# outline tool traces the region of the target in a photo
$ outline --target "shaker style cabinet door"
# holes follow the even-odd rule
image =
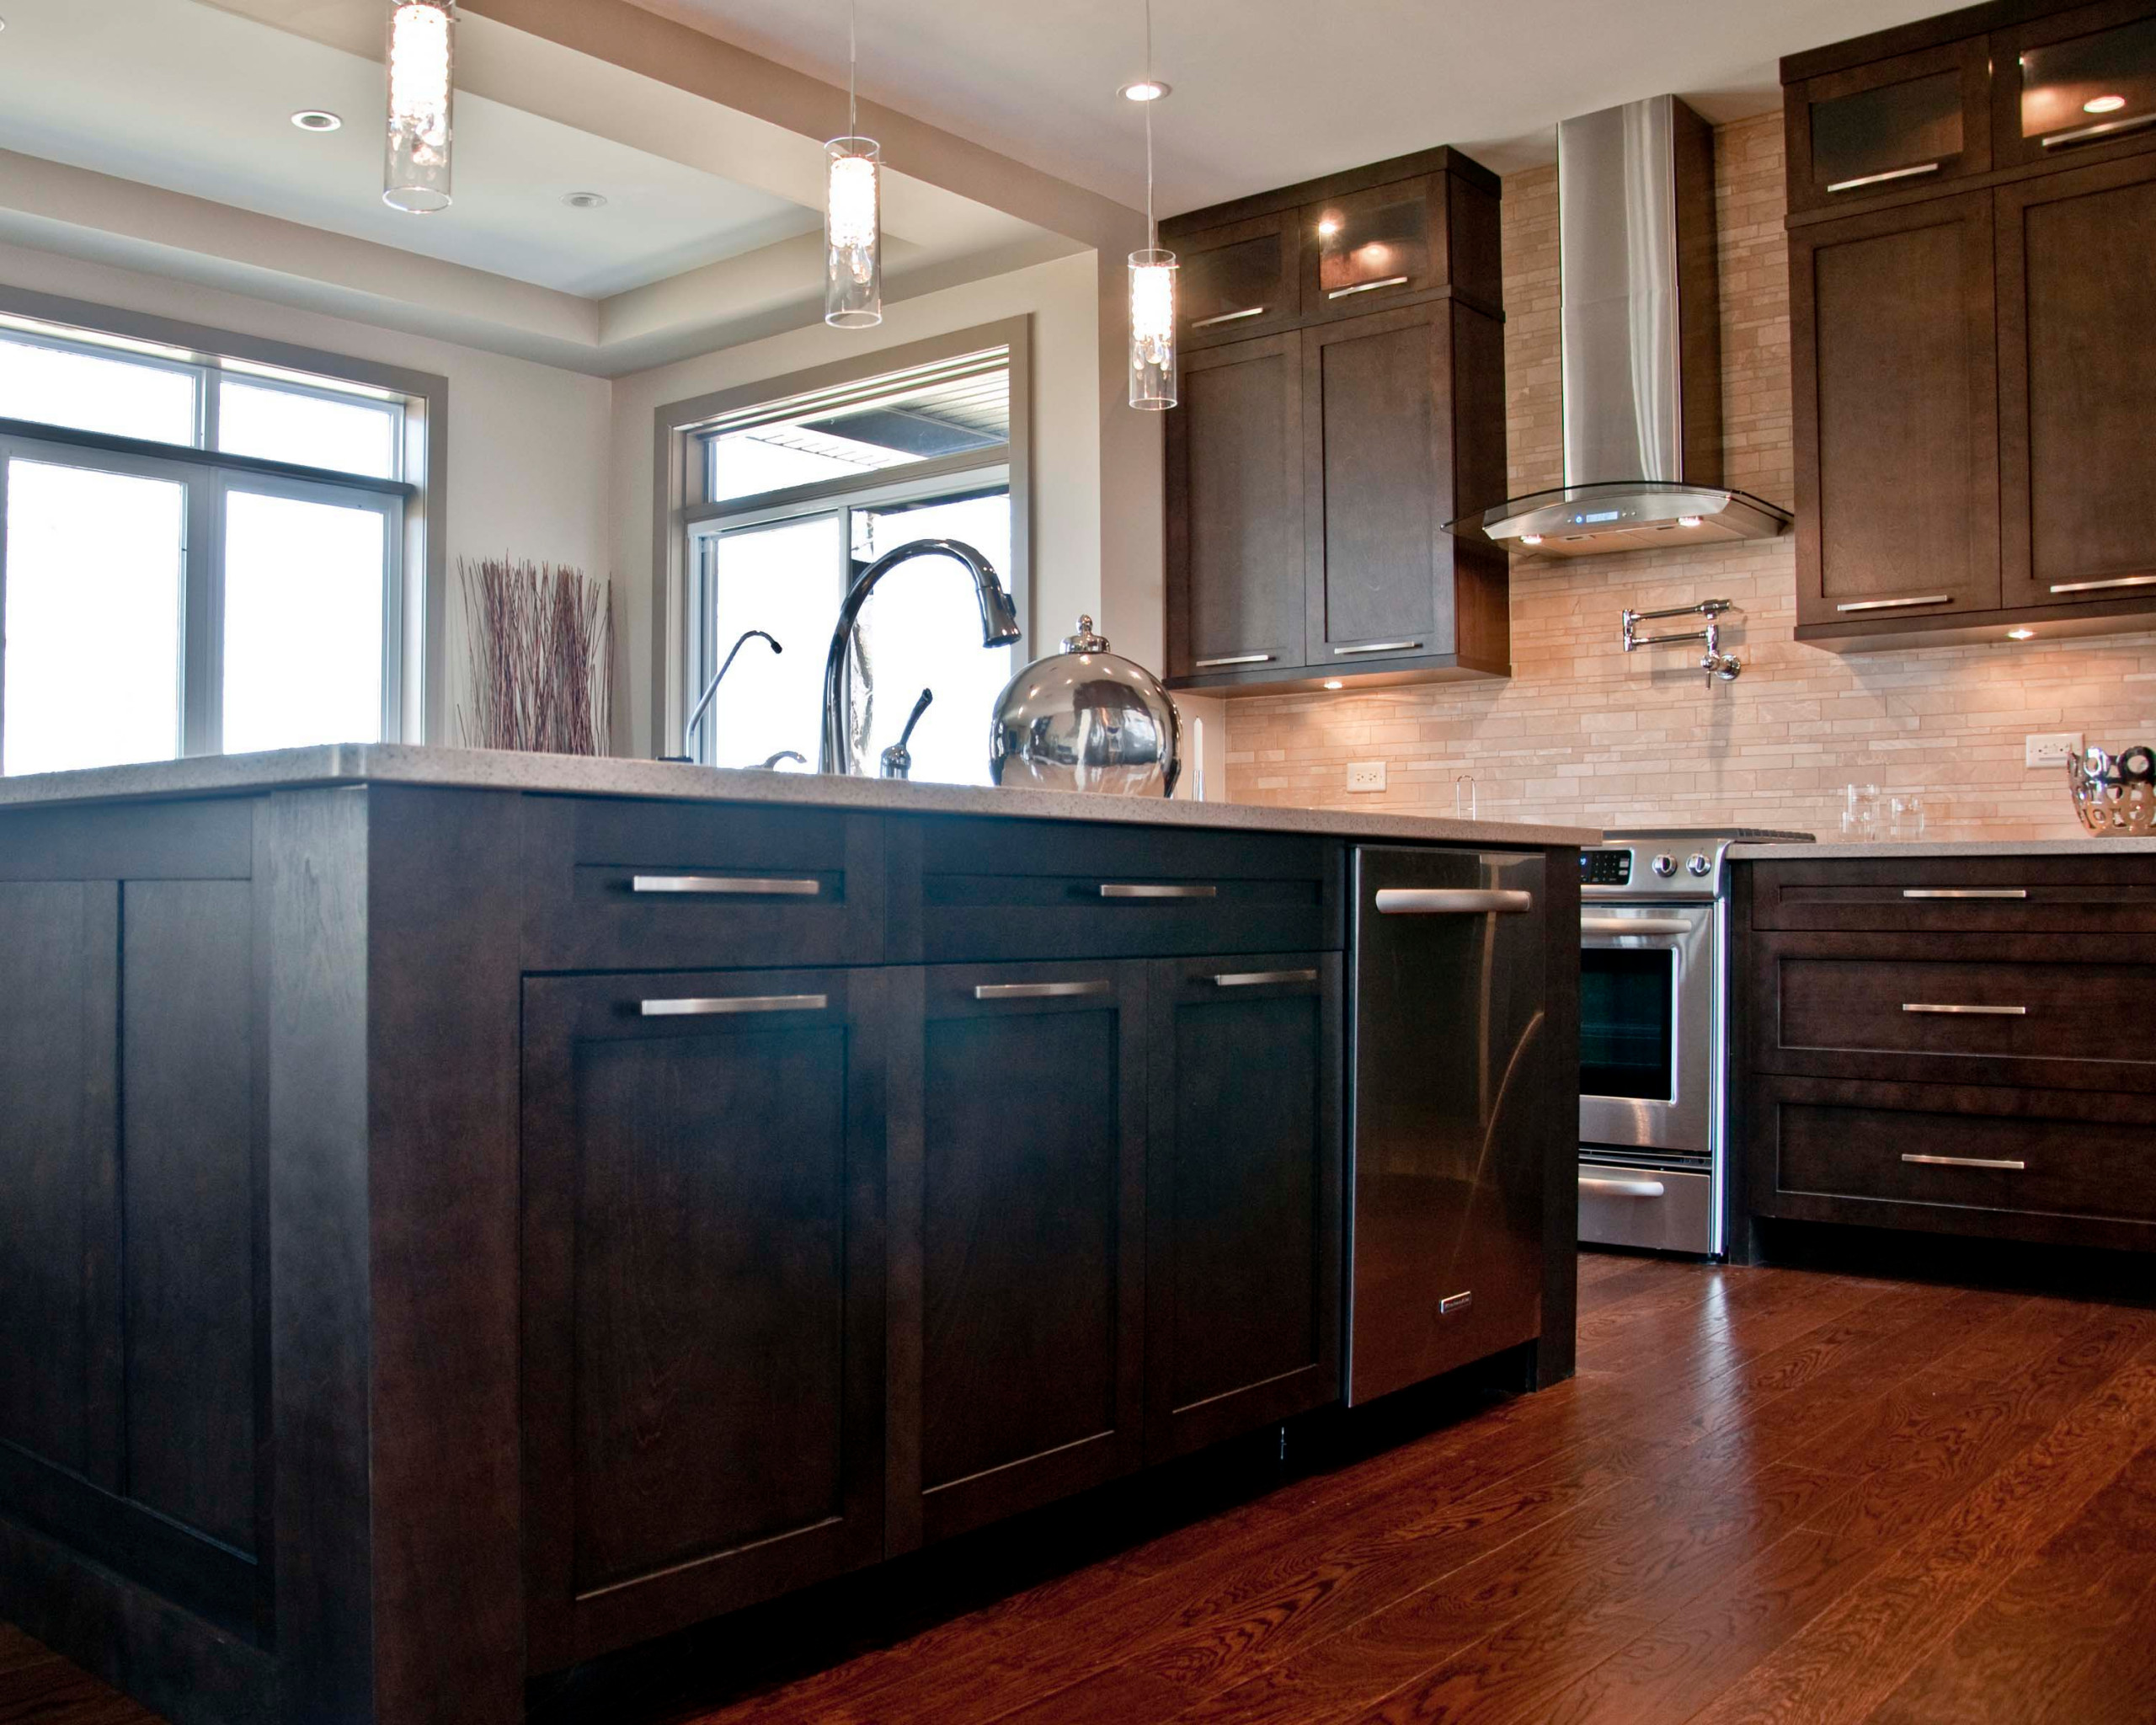
[[[1990,71],[1984,39],[1975,38],[1801,80],[1789,86],[1784,100],[1790,208],[1792,212],[1862,205],[1870,200],[1919,190],[1988,171],[1991,167]]]
[[[532,1669],[550,1670],[876,1560],[883,1554],[884,973],[830,970],[614,975],[527,981],[523,1108],[526,1610]]]
[[[1291,334],[1193,352],[1183,360],[1178,408],[1166,416],[1169,675],[1196,686],[1305,664],[1303,404],[1299,337]]]
[[[2156,462],[2148,438],[2148,406],[2156,394],[2156,155],[2147,155],[2004,185],[1997,191],[2004,602],[2010,606],[2057,606],[2156,596],[2156,548],[2146,526],[2156,491]]]
[[[1342,959],[1337,952],[1155,961],[1150,977],[1147,1310],[1147,1460],[1155,1462],[1339,1400]]]
[[[1876,624],[1995,609],[1999,602],[1999,504],[1991,194],[1977,192],[1799,228],[1790,234],[1795,446],[1797,476],[1799,624],[1808,626]]]
[[[1295,326],[1300,309],[1299,229],[1295,212],[1288,210],[1177,236],[1171,245],[1178,258],[1177,312],[1185,351],[1261,336]]]
[[[2064,168],[2156,149],[2156,19],[2145,0],[2100,0],[2095,3],[2031,20],[1989,36],[1990,59],[1998,71],[1994,97],[1994,165],[2002,168],[2035,164]]]
[[[1142,1462],[1145,1069],[1144,962],[930,966],[892,973],[896,992],[891,1145],[889,1544],[894,1553],[954,1535],[1133,1471]]]

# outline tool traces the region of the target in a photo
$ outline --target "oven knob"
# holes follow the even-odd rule
[[[1709,873],[1711,865],[1707,855],[1696,853],[1689,857],[1687,865],[1689,872],[1694,877],[1703,877]]]
[[[1652,866],[1654,874],[1659,878],[1668,879],[1674,873],[1678,866],[1675,857],[1666,853],[1657,855],[1652,860]]]

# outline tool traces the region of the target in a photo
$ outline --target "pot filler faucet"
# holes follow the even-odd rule
[[[1710,690],[1717,676],[1725,681],[1734,681],[1742,673],[1742,665],[1734,654],[1724,653],[1720,649],[1720,616],[1735,606],[1727,599],[1710,599],[1689,606],[1647,611],[1622,611],[1622,645],[1627,654],[1641,648],[1697,640],[1704,642],[1705,650],[1699,665]],[[1688,616],[1701,616],[1706,620],[1703,629],[1648,638],[1640,637],[1636,632],[1641,622]]]
[[[873,563],[857,579],[842,604],[832,634],[825,666],[819,772],[846,775],[855,771],[851,744],[841,709],[841,694],[851,649],[851,638],[862,608],[881,579],[893,568],[919,555],[946,555],[963,565],[973,578],[982,621],[984,647],[991,648],[1016,642],[1022,636],[1013,603],[990,563],[974,547],[952,539],[928,538],[902,544]]]

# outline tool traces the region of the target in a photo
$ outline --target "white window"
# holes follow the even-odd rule
[[[16,321],[0,332],[0,771],[10,775],[318,743],[395,740],[401,733],[406,512],[416,489],[406,482],[406,398],[311,377]]]
[[[985,554],[1023,607],[1023,510],[1014,516],[1014,418],[1011,345],[1003,344],[739,409],[681,429],[692,501],[676,513],[684,584],[684,670],[677,726],[746,630],[762,629],[782,644],[782,654],[750,640],[734,661],[711,709],[683,746],[694,760],[725,766],[759,766],[791,750],[814,766],[818,758],[825,658],[841,602],[860,574],[891,550],[923,537],[959,539]],[[857,771],[873,772],[881,749],[897,740],[924,688],[935,697],[910,741],[915,780],[986,783],[993,700],[1024,658],[1023,646],[983,647],[979,610],[967,572],[944,557],[894,568],[862,610],[854,638],[850,708],[865,718],[866,745],[857,750]]]

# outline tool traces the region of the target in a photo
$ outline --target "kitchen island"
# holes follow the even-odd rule
[[[1578,832],[1561,829],[395,747],[335,747],[0,781],[0,1614],[178,1721],[515,1721],[528,1680],[1340,1402],[1363,1304],[1406,1301],[1417,1324],[1385,1335],[1387,1383],[1471,1363],[1533,1386],[1572,1370]],[[1423,1179],[1454,1257],[1406,1285],[1382,1229],[1355,1240],[1356,1184]],[[1411,876],[1380,978],[1357,976],[1358,917],[1376,912],[1377,859]],[[1463,1164],[1457,1183],[1431,1179],[1401,1122]]]

